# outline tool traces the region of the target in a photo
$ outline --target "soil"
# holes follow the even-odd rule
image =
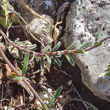
[[[81,76],[81,72],[77,65],[76,65],[73,67],[68,63],[64,56],[61,58],[62,66],[60,67],[53,63],[50,68],[50,71],[45,70],[45,81],[49,86],[55,90],[60,86],[63,86],[63,89],[62,94],[66,94],[66,95],[64,95],[72,98],[68,98],[68,99],[64,105],[63,110],[93,110],[92,108],[86,107],[84,103],[77,101],[73,101],[71,100],[75,98],[80,99],[86,101],[94,105],[99,110],[110,110],[109,106],[110,104],[110,103],[99,98],[93,95],[93,93],[82,83]],[[0,108],[4,107],[5,106],[10,106],[15,107],[15,110],[35,110],[31,108],[34,102],[34,99],[33,101],[29,100],[29,96],[27,92],[18,85],[18,84],[11,81],[6,77],[6,68],[4,67],[5,61],[4,63],[3,59],[0,59],[0,70],[2,70],[3,74],[4,74],[0,80],[1,81],[0,88]],[[33,61],[28,67],[28,71],[26,77],[30,79],[32,81],[31,84],[34,88],[36,91],[40,91],[41,89],[38,84],[40,79],[40,72],[35,72],[39,70],[40,66],[39,64]],[[18,36],[22,36],[25,35],[23,32],[22,28],[17,29],[17,28],[15,29],[10,29],[10,32],[11,40],[15,40]],[[5,53],[8,58],[15,66],[16,62],[18,64],[21,69],[22,67],[22,60],[18,60],[14,58],[10,55],[8,51],[5,52]],[[24,98],[25,97],[24,101],[25,103],[24,105],[20,106],[20,104],[18,96],[23,95]],[[60,0],[57,2],[61,5],[63,2],[68,1],[73,2],[73,0]],[[23,39],[25,38],[21,37],[21,40],[25,40]],[[64,49],[63,45],[61,49]],[[5,109],[8,110],[13,110],[11,109]],[[14,106],[14,102],[16,102],[15,104]],[[68,92],[67,95],[66,93],[67,92]],[[1,29],[1,25],[0,27]],[[34,75],[34,79],[33,77]]]
[[[56,67],[57,69],[57,70],[53,68],[52,68],[51,72],[47,74],[47,77],[50,85],[55,88],[55,89],[61,85],[62,85],[67,88],[69,89],[70,87],[68,85],[68,81],[72,80],[72,83],[77,90],[80,95],[82,98],[84,100],[91,103],[92,104],[96,107],[99,109],[97,110],[110,110],[109,105],[110,103],[99,98],[94,95],[82,82],[81,78],[81,74],[80,70],[77,65],[73,67],[69,64],[65,58],[63,58],[63,63],[61,64],[63,64],[61,68],[60,69]],[[70,103],[69,103],[64,106],[64,110],[87,110],[83,104],[78,102],[72,102]],[[76,94],[74,94],[74,89],[72,93],[71,91],[71,97],[74,98],[78,95]],[[92,110],[91,108],[90,110]]]

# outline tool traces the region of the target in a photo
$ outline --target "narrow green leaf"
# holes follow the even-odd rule
[[[77,49],[77,53],[84,53],[84,50],[80,49]]]
[[[6,24],[5,19],[3,16],[1,19],[0,17],[0,24],[3,25],[4,28],[8,28],[11,22],[8,18],[8,20]]]
[[[110,65],[108,65],[108,69],[106,70],[106,74],[104,75],[110,76]]]
[[[60,86],[53,95],[49,102],[48,106],[51,107],[53,106],[58,97],[61,93],[62,89],[62,86]]]
[[[24,59],[24,62],[22,70],[22,74],[25,75],[27,71],[29,58],[30,54],[31,53],[27,52]]]
[[[52,60],[51,62],[51,57],[50,59],[48,55],[46,55],[46,57],[48,64],[50,64],[51,66]]]
[[[93,109],[91,110],[98,110],[94,105],[88,102],[81,99],[73,99],[73,101],[77,101],[85,103],[90,107]]]
[[[50,46],[48,44],[42,51],[42,53],[46,53],[50,48]]]
[[[15,13],[11,13],[9,17],[9,19],[13,21],[15,24],[19,23],[19,15]]]
[[[3,5],[5,13],[5,23],[8,24],[7,22],[9,21],[8,17],[9,15],[8,11],[7,0],[3,0]],[[6,28],[4,25],[3,26]]]
[[[6,0],[3,0],[3,3],[5,14],[6,17],[8,13],[7,2]]]
[[[60,68],[62,64],[60,60],[55,56],[52,57],[52,58],[55,63],[56,63]]]
[[[96,35],[95,41],[97,42],[98,41],[102,31],[104,27],[104,25],[102,24],[99,29]]]
[[[110,73],[110,65],[108,65],[108,70]]]
[[[27,48],[30,50],[31,50],[36,48],[38,46],[35,44],[32,45]]]
[[[92,42],[88,42],[86,43],[82,46],[79,48],[83,50],[91,46],[92,44]]]
[[[56,57],[61,57],[62,56],[60,51],[57,51],[58,55],[57,53]]]
[[[43,69],[45,65],[43,57],[41,57],[40,62]]]
[[[35,59],[37,63],[40,61],[40,57],[36,56]]]
[[[21,80],[25,77],[20,76],[22,77],[16,76],[10,76],[10,79],[16,82],[20,82],[18,81]]]
[[[58,42],[52,49],[51,51],[53,52],[58,50],[61,45],[61,42]]]
[[[67,50],[72,50],[74,48],[75,44],[74,41],[68,48],[67,46]]]
[[[74,66],[75,66],[75,63],[73,59],[72,59],[70,55],[66,55],[66,58],[71,65]]]
[[[5,16],[5,10],[1,9],[1,15],[4,16]]]
[[[97,47],[101,45],[103,43],[101,42],[95,42],[94,46],[95,45]]]
[[[15,77],[19,77],[18,76],[17,74],[14,74],[9,77],[11,79]]]
[[[105,74],[105,76],[110,76],[110,72],[108,71],[106,71]]]

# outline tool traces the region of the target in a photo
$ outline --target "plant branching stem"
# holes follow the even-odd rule
[[[54,55],[58,55],[58,52],[54,52],[50,51],[45,53],[43,53],[32,51],[28,49],[20,47],[16,45],[10,40],[8,38],[0,28],[0,33],[1,33],[3,37],[7,42],[8,43],[21,50],[25,52],[29,51],[30,53],[40,57],[43,56],[47,55],[50,56]],[[65,50],[67,49],[60,51],[61,55],[64,55],[68,53],[73,53],[71,54],[76,53],[77,53],[77,50]],[[93,45],[93,46],[86,49],[83,51],[89,51],[97,47],[98,46]],[[106,40],[109,39],[110,39],[110,37],[108,37],[103,39],[99,42],[102,43]]]
[[[28,86],[28,87],[35,96],[39,101],[45,110],[49,110],[47,106],[42,100],[34,89],[24,77],[22,81]],[[18,76],[22,76],[21,75],[11,63],[6,56],[3,51],[1,45],[0,47],[0,54],[5,61],[15,73],[17,73]],[[22,84],[21,86],[23,87]]]

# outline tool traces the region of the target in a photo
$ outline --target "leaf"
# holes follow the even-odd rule
[[[66,50],[72,50],[74,48],[75,44],[74,41],[69,47],[68,46]]]
[[[105,74],[105,76],[110,76],[110,72],[108,71],[106,71]]]
[[[4,16],[5,16],[5,12],[2,8],[1,10],[1,15]]]
[[[35,59],[37,63],[40,61],[40,57],[36,56]]]
[[[84,53],[84,50],[80,49],[77,49],[77,53]]]
[[[54,52],[58,50],[61,45],[61,42],[58,42],[52,49],[51,51]]]
[[[5,20],[6,18],[5,22],[7,25],[8,17],[8,11],[7,4],[7,0],[3,0],[3,4],[5,13]]]
[[[101,42],[95,42],[94,46],[95,45],[97,47],[101,45],[103,43]]]
[[[106,71],[106,75],[109,76],[110,76],[110,65],[108,65],[108,69]]]
[[[44,67],[45,66],[43,57],[41,57],[40,62],[43,69]]]
[[[73,59],[72,59],[70,55],[66,55],[66,58],[71,65],[74,66],[75,66],[75,63]]]
[[[104,25],[102,24],[99,29],[96,35],[95,41],[97,42],[98,41],[102,31],[104,27]]]
[[[73,99],[73,101],[79,101],[85,103],[90,107],[93,109],[91,110],[98,110],[94,105],[86,101],[79,99]]]
[[[25,75],[27,71],[29,58],[30,54],[31,53],[27,52],[24,59],[24,62],[22,70],[22,74]]]
[[[15,13],[11,13],[9,17],[9,19],[13,21],[14,23],[18,23],[19,21],[19,16]]]
[[[61,57],[62,56],[60,51],[57,51],[57,53],[56,57]]]
[[[0,24],[2,24],[4,28],[8,28],[11,22],[8,18],[8,20],[6,24],[5,19],[3,16],[1,19],[0,17]]]
[[[108,65],[108,70],[110,73],[110,65]]]
[[[25,77],[20,76],[22,77],[16,76],[10,76],[10,79],[16,82],[20,82],[18,81],[21,80]]]
[[[50,64],[51,66],[52,60],[51,62],[51,57],[50,59],[48,55],[46,55],[46,57],[48,64]]]
[[[12,70],[8,64],[4,64],[4,65],[6,69],[6,75],[8,79],[10,76],[18,76],[17,73],[16,73]],[[16,67],[16,70],[20,73],[18,74],[22,75],[21,69],[18,67]]]
[[[62,89],[62,86],[60,86],[53,95],[49,102],[48,106],[51,107],[53,106],[58,97],[61,93]]]
[[[57,64],[60,68],[62,64],[60,60],[55,56],[52,57],[52,58],[56,64]]]
[[[48,44],[42,51],[42,53],[46,53],[50,48],[50,46]]]
[[[82,46],[79,48],[83,50],[91,46],[92,44],[92,42],[88,42],[86,43]]]
[[[30,50],[37,48],[37,45],[35,44],[32,45],[27,48]]]
[[[5,15],[8,13],[7,8],[7,1],[5,0],[3,0],[3,4],[5,13]]]

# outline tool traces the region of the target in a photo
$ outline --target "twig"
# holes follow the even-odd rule
[[[95,45],[91,47],[85,50],[85,51],[89,51],[97,47],[96,45]],[[106,40],[110,39],[110,37],[109,37],[102,39],[99,43],[101,44]]]
[[[4,92],[3,85],[2,83],[1,86],[2,89],[1,92],[2,90],[1,97],[0,101],[1,99],[0,103],[1,107],[0,108],[2,108],[3,102],[2,101],[4,93],[3,90]]]
[[[47,106],[38,95],[37,93],[26,79],[27,78],[23,78],[22,80],[28,87],[35,96],[39,101],[44,108],[45,110],[49,110]],[[0,54],[5,61],[15,73],[17,73],[18,76],[22,76],[21,75],[11,63],[5,55],[3,51],[1,45],[0,47]],[[21,85],[22,87],[24,86],[22,85]],[[20,84],[22,84],[21,82]]]
[[[81,96],[74,85],[72,84],[73,91],[75,91],[79,98],[82,100],[82,97]],[[89,109],[86,103],[84,101],[83,103],[87,110],[89,110]]]
[[[20,1],[30,12],[36,16],[40,17],[41,19],[47,22],[50,26],[54,27],[50,22],[45,19],[33,10],[24,2],[21,0]]]
[[[19,25],[20,24],[24,31],[25,32],[26,31],[30,34],[32,38],[38,42],[44,47],[45,47],[43,43],[32,34],[32,32],[25,27],[25,31],[24,28],[24,26],[20,21],[18,18]],[[14,10],[13,6],[11,6],[11,5],[8,1],[8,5],[9,11],[10,9],[13,13],[17,14],[15,15],[17,16],[22,20],[25,25],[27,25],[27,23],[21,15]],[[7,30],[7,33],[8,31],[11,26],[12,25],[10,25]],[[40,19],[42,17],[44,19],[41,15]],[[36,11],[35,13],[37,14]],[[28,38],[27,35],[26,37]],[[32,8],[28,8],[30,9]],[[32,10],[30,10],[30,11],[31,11]],[[34,13],[33,12],[33,14],[34,14]],[[37,16],[37,15],[36,14],[36,16]],[[40,15],[39,14],[39,16],[40,16]],[[12,24],[12,23],[11,22],[11,24]]]
[[[49,51],[45,53],[43,53],[32,51],[28,49],[24,48],[21,47],[16,45],[10,40],[8,38],[0,28],[0,33],[1,33],[3,37],[7,42],[8,43],[12,45],[18,49],[19,49],[25,52],[29,51],[30,53],[40,57],[43,56],[47,55],[50,56],[54,55],[58,55],[59,52],[62,54],[60,55],[64,55],[68,53],[72,54],[77,53],[78,53],[77,50],[65,50],[67,49],[57,52],[55,52]],[[89,48],[84,50],[85,52],[88,51],[89,51],[97,47],[98,46],[94,45],[93,46]],[[101,43],[101,45],[104,41],[110,39],[110,37],[106,37],[108,38],[105,38],[98,43]]]

